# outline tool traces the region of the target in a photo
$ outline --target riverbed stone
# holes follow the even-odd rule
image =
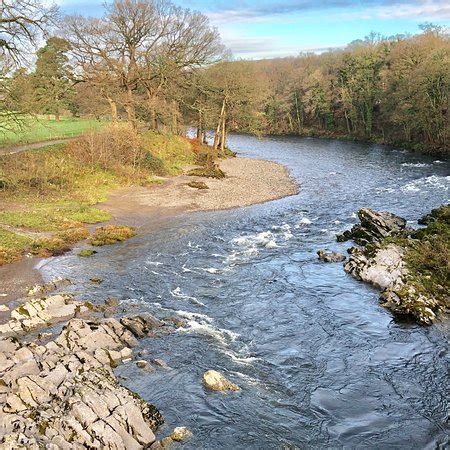
[[[397,282],[406,275],[406,267],[403,260],[404,250],[400,247],[394,244],[390,244],[385,247],[377,249],[373,249],[368,252],[363,249],[353,252],[348,261],[344,266],[344,270],[352,275],[359,280],[372,284],[381,289],[385,289]]]
[[[172,432],[170,436],[171,439],[178,442],[182,442],[187,440],[188,439],[192,436],[192,433],[185,427],[176,427]]]
[[[112,368],[130,354],[125,350],[133,337],[130,331],[114,319],[89,321],[73,317],[57,337],[44,345],[21,343],[9,337],[0,337],[0,377],[2,381],[0,393],[4,398],[0,406],[0,448],[7,448],[39,448],[95,448],[138,449],[150,447],[155,441],[154,431],[163,420],[157,409],[118,383]]]
[[[47,283],[40,285],[36,285],[29,289],[27,295],[31,297],[43,296],[57,289],[70,285],[71,281],[67,278],[57,277]]]
[[[147,335],[154,330],[161,327],[164,324],[149,313],[143,313],[143,314],[132,316],[125,316],[120,320],[121,324],[131,331],[136,337],[141,338]]]
[[[203,374],[203,380],[206,387],[211,390],[216,391],[237,391],[241,389],[238,386],[226,379],[224,375],[219,372],[215,370],[209,370]]]
[[[332,252],[325,252],[327,251],[321,249],[317,251],[318,256],[319,260],[326,262],[332,263],[337,262],[341,262],[345,260],[346,258],[345,256],[339,253],[334,251]]]

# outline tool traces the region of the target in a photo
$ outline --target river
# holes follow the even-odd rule
[[[232,135],[228,145],[242,156],[273,160],[285,164],[300,185],[300,194],[261,205],[233,210],[182,215],[124,244],[101,249],[94,258],[79,258],[72,253],[50,260],[42,267],[43,277],[66,276],[75,282],[73,289],[94,302],[114,295],[130,311],[148,311],[157,316],[177,315],[187,320],[188,327],[164,337],[146,339],[139,344],[149,352],[144,358],[163,358],[172,369],[148,374],[129,362],[116,370],[124,378],[124,384],[158,407],[168,423],[161,430],[161,436],[176,426],[187,426],[195,436],[183,447],[212,449],[331,448],[434,448],[445,443],[447,363],[445,323],[426,328],[398,320],[378,304],[378,291],[345,275],[341,264],[320,263],[315,252],[322,248],[344,252],[350,243],[337,244],[334,235],[358,222],[355,213],[362,207],[391,211],[413,222],[423,214],[449,200],[450,162],[377,145],[308,138],[276,137],[259,140],[251,136]],[[242,388],[240,392],[227,394],[206,392],[202,384],[202,374],[209,369],[218,369]],[[96,286],[86,280],[95,276],[105,280]]]

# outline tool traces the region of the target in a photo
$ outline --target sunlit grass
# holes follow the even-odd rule
[[[77,137],[87,131],[98,129],[106,123],[93,119],[86,119],[62,117],[59,121],[52,119],[38,118],[30,117],[23,120],[11,130],[0,133],[0,147],[5,147],[17,144],[31,143],[61,138]]]

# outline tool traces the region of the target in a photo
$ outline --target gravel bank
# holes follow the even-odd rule
[[[120,190],[111,195],[109,200],[102,206],[114,215],[116,220],[122,216],[129,219],[130,215],[149,215],[157,213],[159,217],[165,214],[177,213],[191,211],[200,211],[226,209],[251,205],[277,199],[298,193],[298,186],[283,165],[269,161],[238,157],[225,160],[220,163],[220,168],[228,175],[223,179],[210,179],[184,175],[172,178],[163,179],[164,184],[150,189],[141,187],[131,187]],[[186,185],[192,181],[204,181],[209,189],[196,189]]]

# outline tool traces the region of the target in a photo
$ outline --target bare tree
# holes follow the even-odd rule
[[[17,63],[23,61],[26,54],[32,46],[36,44],[40,37],[45,34],[49,27],[53,24],[58,12],[56,5],[47,7],[39,0],[1,0],[0,5],[0,56],[3,58],[7,56],[11,58]]]
[[[67,17],[63,29],[64,36],[71,42],[73,55],[79,64],[81,75],[90,74],[91,78],[104,78],[116,81],[129,121],[136,122],[136,103],[144,97],[151,117],[150,124],[156,125],[156,110],[162,94],[168,86],[179,81],[179,76],[189,70],[212,61],[221,49],[218,33],[210,27],[205,16],[174,6],[169,0],[118,0],[106,6],[105,14],[102,19],[87,18],[79,16]]]

